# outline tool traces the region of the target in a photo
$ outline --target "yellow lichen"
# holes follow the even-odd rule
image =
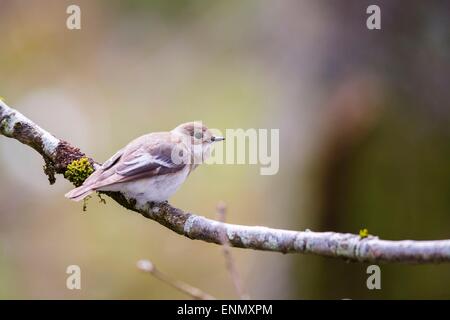
[[[94,171],[94,169],[86,156],[81,158],[73,161],[68,165],[66,170],[64,174],[64,177],[73,183],[77,187],[81,185]]]
[[[365,238],[369,236],[369,232],[367,228],[363,228],[365,229],[361,229],[359,232],[360,239],[361,238]]]

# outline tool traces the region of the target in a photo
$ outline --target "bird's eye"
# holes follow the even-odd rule
[[[200,132],[196,132],[194,135],[195,138],[199,140],[201,140],[203,136],[204,135]]]

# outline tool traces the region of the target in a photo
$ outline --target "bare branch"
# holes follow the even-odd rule
[[[181,281],[170,278],[170,277],[156,268],[153,263],[148,260],[141,260],[137,262],[137,267],[141,270],[152,275],[156,278],[168,284],[182,292],[198,300],[216,300],[216,298],[206,293],[201,290],[186,283]]]
[[[246,226],[223,223],[185,212],[166,203],[138,205],[134,199],[128,199],[120,193],[104,192],[126,208],[138,212],[147,218],[154,220],[175,232],[189,238],[218,244],[222,244],[221,235],[225,229],[227,238],[231,246],[249,249],[272,251],[286,253],[308,253],[354,261],[377,262],[428,263],[450,262],[450,240],[420,241],[405,240],[401,241],[394,241],[382,240],[372,236],[364,238],[354,234],[346,234],[330,232],[307,232],[293,231],[254,226]],[[54,173],[64,173],[68,164],[85,156],[79,149],[62,140],[58,139],[15,110],[8,107],[4,102],[0,100],[0,134],[17,140],[33,148],[43,156],[47,167],[46,171],[52,183]]]
[[[233,283],[236,292],[240,299],[245,300],[249,299],[249,295],[244,292],[240,276],[236,266],[235,261],[232,255],[229,242],[227,236],[226,231],[224,228],[221,233],[221,241],[223,245],[223,252],[226,264],[226,267],[229,273]],[[226,204],[223,202],[219,202],[217,206],[217,210],[218,220],[223,223],[225,222],[226,218]]]

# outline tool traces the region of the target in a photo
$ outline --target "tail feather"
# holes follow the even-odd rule
[[[65,194],[65,197],[75,201],[79,201],[83,199],[96,190],[92,189],[92,186],[81,186],[72,190]]]

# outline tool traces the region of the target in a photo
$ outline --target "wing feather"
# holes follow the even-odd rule
[[[137,147],[126,147],[119,151],[103,164],[101,168],[101,173],[96,176],[94,184],[96,189],[118,183],[127,182],[139,179],[172,173],[176,173],[184,168],[186,164],[182,163],[175,163],[172,159],[172,155],[173,149],[177,147],[171,142],[158,139],[151,143],[141,144]]]
[[[170,169],[178,168],[171,160],[152,155],[148,153],[141,153],[136,155],[133,159],[123,162],[117,166],[115,172],[122,176],[128,177],[132,176],[139,175],[146,172],[151,172],[159,168]]]
[[[118,162],[124,153],[124,149],[126,148],[122,148],[106,161],[101,165],[101,169],[106,170],[108,169]]]

